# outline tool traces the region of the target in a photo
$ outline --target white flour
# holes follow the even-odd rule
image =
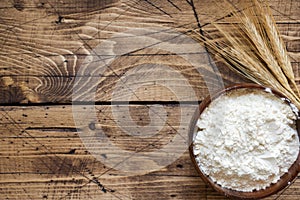
[[[299,140],[295,125],[295,121],[296,117],[289,105],[279,98],[272,94],[257,90],[242,89],[244,90],[236,90],[221,96],[214,100],[204,111],[201,115],[197,123],[199,130],[194,139],[194,153],[200,169],[214,181],[223,187],[235,190],[248,192],[263,189],[278,181],[283,174],[287,172],[289,168],[297,158],[299,150]]]

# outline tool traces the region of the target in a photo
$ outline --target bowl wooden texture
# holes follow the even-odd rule
[[[260,199],[269,196],[278,192],[283,189],[291,183],[297,176],[300,169],[300,155],[299,153],[297,159],[289,169],[288,172],[283,175],[277,183],[271,185],[265,189],[256,191],[248,192],[243,192],[224,188],[212,181],[209,176],[205,175],[201,170],[198,165],[195,159],[195,156],[193,152],[193,139],[195,134],[198,129],[196,126],[196,123],[199,117],[206,107],[208,107],[211,102],[218,97],[223,94],[230,91],[247,88],[261,90],[265,91],[267,88],[256,84],[250,84],[244,84],[234,85],[214,94],[213,96],[209,96],[202,101],[199,107],[194,116],[190,129],[189,139],[191,144],[189,149],[192,160],[196,169],[199,173],[201,178],[214,189],[220,193],[228,197],[235,199]],[[279,92],[275,90],[271,89],[273,94],[274,94],[280,98],[285,98],[288,100],[284,95]],[[300,121],[298,118],[296,123],[298,135],[300,139],[299,129]]]

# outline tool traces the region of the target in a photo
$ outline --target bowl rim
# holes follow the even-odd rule
[[[287,173],[284,174],[277,183],[271,185],[265,189],[250,192],[246,192],[240,191],[224,188],[217,184],[209,178],[209,176],[203,173],[197,163],[194,153],[193,149],[194,143],[193,144],[194,135],[198,129],[196,125],[197,121],[201,114],[210,104],[214,100],[224,94],[230,91],[241,89],[256,89],[267,92],[272,93],[280,98],[285,98],[290,105],[290,100],[284,95],[273,88],[267,87],[252,83],[244,83],[242,84],[236,84],[228,87],[215,93],[211,96],[207,96],[200,104],[198,108],[200,108],[195,111],[189,131],[189,148],[190,156],[197,171],[204,182],[212,187],[213,189],[227,197],[238,199],[261,199],[279,192],[290,184],[297,176],[300,171],[300,148],[297,158],[293,164],[292,164]],[[296,121],[296,127],[298,135],[299,141],[300,143],[300,127],[299,112]],[[294,114],[297,115],[297,113]]]

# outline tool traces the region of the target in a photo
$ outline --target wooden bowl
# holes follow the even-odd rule
[[[189,132],[190,148],[189,146],[190,155],[196,169],[199,173],[201,178],[214,189],[220,193],[228,197],[235,199],[260,199],[269,196],[278,192],[288,186],[297,176],[300,170],[300,153],[298,153],[298,157],[291,167],[289,168],[288,172],[283,175],[277,183],[271,185],[265,189],[249,192],[245,192],[228,189],[220,186],[210,179],[210,177],[203,173],[197,163],[193,151],[193,144],[194,146],[193,139],[196,132],[197,134],[198,127],[195,125],[200,115],[209,104],[215,99],[221,95],[227,92],[235,90],[248,88],[251,89],[255,89],[259,90],[266,91],[267,88],[256,84],[238,84],[240,85],[235,85],[218,92],[212,96],[209,96],[202,101],[199,107],[194,116]],[[271,89],[272,93],[276,96],[287,99],[287,104],[289,101],[285,96],[279,92],[275,90]],[[298,118],[296,121],[296,125],[299,138],[300,138],[299,129],[300,124],[300,120]]]

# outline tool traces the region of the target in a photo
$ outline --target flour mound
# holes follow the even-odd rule
[[[239,89],[222,95],[213,101],[204,111],[201,115],[197,123],[199,129],[194,138],[194,145],[193,150],[198,164],[203,173],[207,175],[215,182],[223,187],[234,190],[247,192],[264,189],[279,180],[282,175],[284,175],[296,160],[299,152],[299,140],[295,124],[296,116],[289,105],[283,100],[271,93],[259,90]]]

